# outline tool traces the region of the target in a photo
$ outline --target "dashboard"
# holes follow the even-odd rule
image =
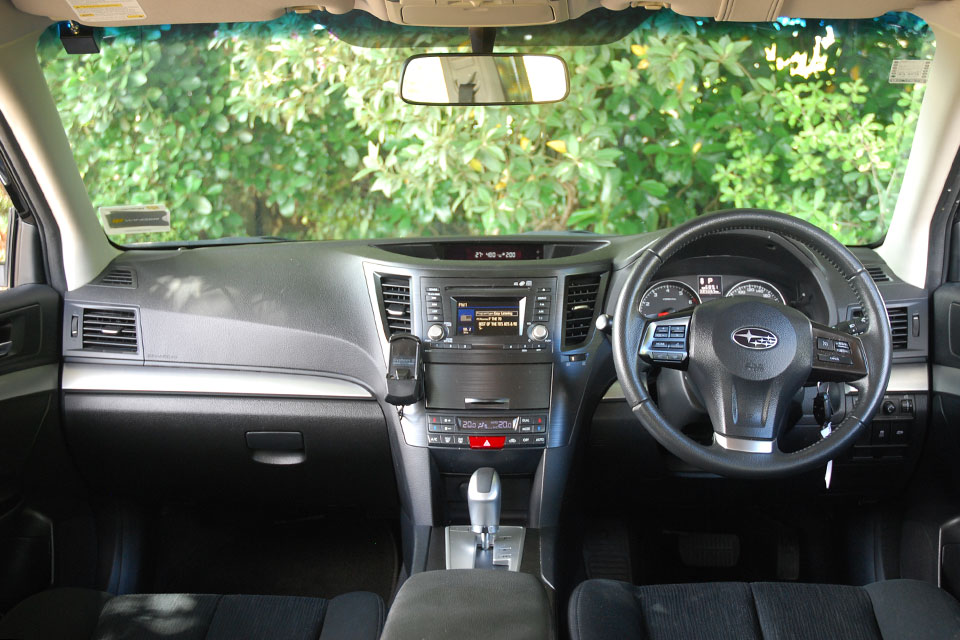
[[[414,522],[437,522],[458,494],[456,478],[488,463],[517,479],[521,494],[530,495],[530,527],[556,524],[575,449],[587,444],[614,407],[616,443],[634,442],[643,433],[618,394],[608,336],[595,325],[599,317],[612,314],[632,263],[658,234],[620,237],[573,234],[539,234],[498,238],[286,243],[125,252],[91,283],[65,295],[63,340],[66,438],[92,482],[109,486],[123,473],[139,479],[131,488],[168,492],[179,485],[187,496],[197,487],[251,490],[306,499],[295,487],[325,478],[351,490],[337,495],[310,498],[381,506],[396,463],[400,498]],[[744,231],[697,239],[663,265],[641,300],[647,318],[727,296],[757,296],[788,304],[820,323],[833,325],[855,316],[858,304],[848,286],[816,254],[780,236]],[[892,391],[919,393],[906,405],[897,398],[895,419],[914,417],[922,402],[916,376],[906,383],[905,373],[927,365],[926,293],[897,280],[873,251],[857,249],[859,259],[882,276],[878,283],[896,326]],[[422,397],[399,410],[385,401],[391,337],[409,334],[419,338]],[[679,405],[690,391],[662,376],[656,383],[660,404]],[[872,461],[894,453],[904,460],[905,443],[887,445],[882,438],[863,450]],[[801,426],[813,420],[809,398],[798,398],[796,420]],[[278,475],[274,466],[287,464],[291,471]],[[655,441],[643,440],[658,457]]]

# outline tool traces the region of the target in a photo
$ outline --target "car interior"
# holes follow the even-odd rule
[[[960,59],[960,0],[340,0],[294,7],[275,0],[0,0],[0,638],[5,639],[770,639],[960,639]]]

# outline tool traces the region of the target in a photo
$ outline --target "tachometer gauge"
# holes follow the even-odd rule
[[[778,302],[782,304],[786,304],[785,299],[778,289],[768,282],[754,279],[740,282],[729,289],[725,296],[726,297],[749,296],[762,298]]]
[[[692,307],[700,303],[700,298],[691,287],[680,282],[674,281],[663,281],[652,286],[643,295],[640,302],[640,312],[645,318],[652,319]]]

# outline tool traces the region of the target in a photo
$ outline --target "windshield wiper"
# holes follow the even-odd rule
[[[175,248],[186,248],[225,245],[236,245],[270,243],[291,242],[292,240],[278,236],[268,236],[234,236],[212,239],[181,241],[169,241],[136,243],[124,245],[127,248],[135,248],[139,249],[144,248],[154,249]]]

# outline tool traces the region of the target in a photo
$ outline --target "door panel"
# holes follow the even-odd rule
[[[28,462],[34,454],[43,428],[56,428],[59,422],[58,397],[59,378],[60,296],[54,289],[44,285],[24,285],[0,292],[0,568],[0,611],[4,611],[24,597],[49,585],[52,574],[52,555],[50,526],[46,519],[27,508],[25,480]]]

